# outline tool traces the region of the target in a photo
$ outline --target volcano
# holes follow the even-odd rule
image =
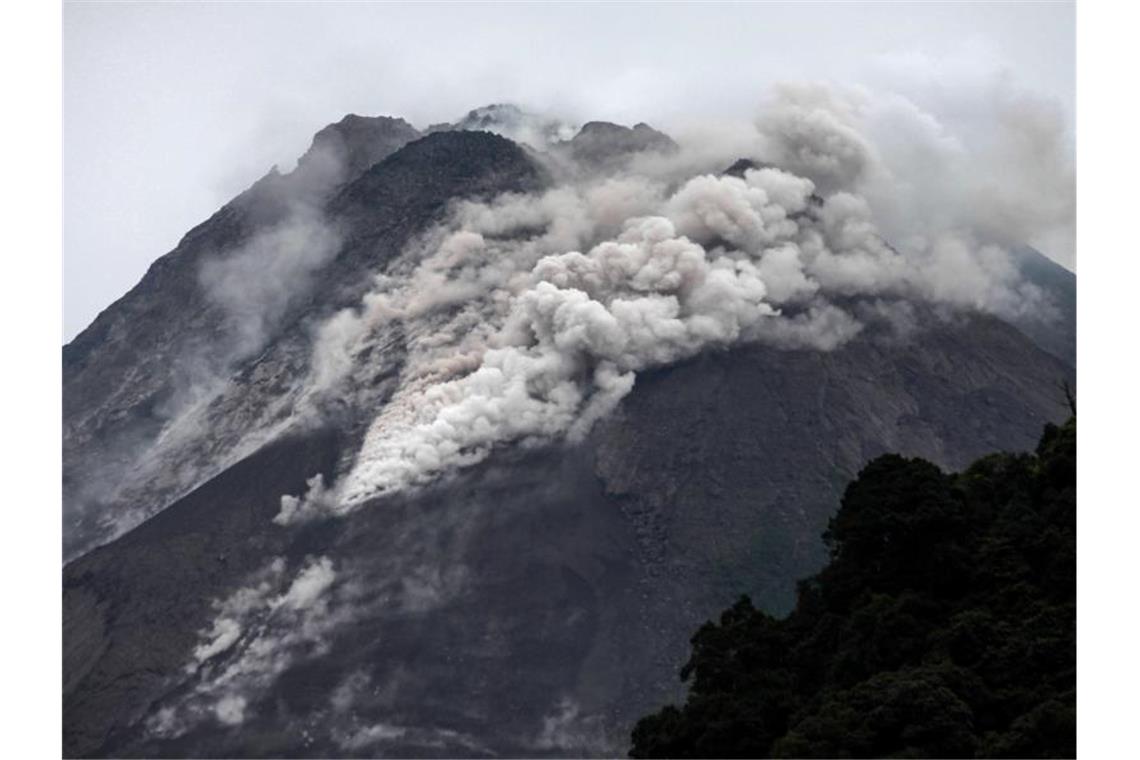
[[[838,284],[822,267],[865,259],[835,242],[855,228],[835,220],[846,201],[759,157],[740,156],[696,172],[675,141],[651,127],[589,122],[579,130],[494,105],[422,132],[399,118],[350,116],[321,130],[292,172],[271,171],[187,235],[64,349],[64,749],[66,756],[612,756],[626,753],[633,721],[682,693],[676,675],[694,627],[744,593],[774,615],[792,609],[797,583],[828,559],[820,537],[847,483],[867,461],[884,452],[920,456],[952,471],[993,450],[1032,450],[1044,424],[1069,416],[1063,385],[1075,385],[1075,276],[1027,246],[1008,252],[1010,282],[1034,307],[1005,310],[932,296],[907,276],[872,291]],[[575,310],[541,311],[539,296],[572,291],[583,312],[622,316],[626,304],[668,305],[667,333],[647,316],[621,335],[567,326]],[[535,361],[519,398],[486,390],[485,379],[507,377],[519,356]],[[625,269],[620,256],[678,251],[653,274]],[[738,193],[764,223],[749,228],[737,206],[710,206],[713,192]],[[727,278],[746,313],[701,289]],[[897,271],[907,256],[883,241],[873,253]],[[550,258],[564,237],[577,239],[580,259]],[[486,407],[463,429],[459,416],[482,392]],[[804,277],[783,276],[796,261]]]

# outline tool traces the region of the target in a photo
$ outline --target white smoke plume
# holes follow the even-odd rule
[[[378,409],[351,470],[331,488],[320,478],[310,481],[308,494],[283,496],[280,524],[351,510],[371,498],[427,483],[445,473],[480,462],[498,445],[580,440],[632,390],[638,373],[742,342],[762,342],[790,349],[833,350],[855,337],[870,319],[912,334],[916,320],[910,303],[921,302],[1015,318],[1048,310],[1042,291],[1022,281],[1007,248],[1033,240],[1034,230],[1050,237],[1072,221],[1072,194],[1063,141],[1046,110],[1008,108],[1017,98],[995,95],[995,133],[979,144],[900,95],[789,85],[766,103],[750,137],[734,127],[721,155],[707,144],[668,155],[645,152],[616,169],[558,168],[556,186],[540,193],[457,204],[446,221],[423,235],[399,260],[376,274],[374,286],[357,307],[333,315],[317,332],[305,400],[346,394],[363,367],[372,375],[396,345],[405,353],[386,369],[398,377],[395,391]],[[755,164],[734,176],[720,174],[748,146]],[[1041,152],[1047,166],[1035,166],[1030,154]],[[1035,186],[1056,196],[1034,198]]]
[[[764,105],[758,121],[764,159],[813,180],[823,194],[844,189],[867,200],[883,235],[898,247],[923,252],[937,236],[957,235],[978,245],[1014,246],[1032,244],[1060,261],[1072,261],[1075,229],[1075,167],[1062,113],[1056,106],[1017,89],[1004,79],[972,82],[968,92],[945,95],[945,88],[930,81],[919,90],[930,107],[896,92],[859,88],[839,89],[816,85],[782,86]]]
[[[290,580],[283,559],[277,558],[241,588],[215,605],[218,613],[210,628],[200,633],[200,642],[184,672],[192,684],[189,695],[156,711],[148,722],[148,730],[157,737],[170,738],[180,735],[202,721],[211,719],[229,726],[239,725],[247,719],[250,707],[289,666],[303,658],[322,656],[328,649],[327,633],[348,619],[346,599],[357,591],[352,584],[342,584],[336,594],[337,573],[327,556],[310,559]]]
[[[351,511],[375,498],[421,485],[487,458],[499,446],[579,441],[634,388],[638,373],[753,341],[792,350],[832,351],[858,336],[870,323],[883,323],[904,338],[918,332],[917,303],[1015,317],[1047,309],[1041,291],[1022,281],[1007,249],[1039,239],[1063,240],[1072,222],[1071,164],[1048,110],[1013,107],[1017,98],[1001,93],[993,110],[1002,127],[979,143],[902,96],[791,86],[777,93],[748,133],[736,126],[722,146],[686,147],[674,155],[636,155],[615,175],[586,170],[553,173],[562,181],[542,192],[455,203],[444,221],[426,232],[374,275],[371,288],[357,306],[334,314],[318,326],[296,414],[305,415],[329,397],[354,405],[371,420],[351,467],[331,484],[316,474],[303,494],[284,495],[275,522],[282,525]],[[250,586],[219,604],[218,616],[202,633],[186,675],[196,681],[191,698],[155,713],[150,726],[157,735],[175,735],[201,719],[239,725],[256,709],[256,697],[298,658],[319,654],[350,590],[326,558],[317,558],[290,580],[278,561]],[[202,277],[216,300],[236,316],[244,350],[254,349],[340,243],[320,218],[300,214]],[[426,567],[400,574],[399,586],[384,598],[408,614],[429,609],[462,592],[466,571]],[[585,744],[576,705],[564,704],[551,714],[537,743],[545,747]],[[340,744],[353,751],[416,733],[416,727],[379,723],[343,734]],[[382,397],[357,392],[380,376],[392,379],[394,391]],[[756,164],[734,176],[720,173],[746,150]],[[277,273],[263,286],[236,288],[264,266]]]
[[[255,423],[231,454],[197,469],[187,451],[206,437],[212,401],[230,386],[228,361],[256,355],[307,296],[342,244],[340,231],[317,211],[322,193],[341,175],[335,156],[318,160],[307,178],[295,172],[283,197],[268,186],[272,206],[288,210],[274,225],[201,267],[199,274],[207,299],[227,316],[222,359],[180,369],[190,389],[159,411],[170,420],[159,439],[129,458],[132,473],[83,480],[93,499],[140,502],[146,509],[114,511],[113,533],[125,531],[161,505],[134,496],[157,482],[168,482],[163,498],[181,494],[297,421],[320,415],[330,399],[376,419],[350,476],[284,500],[280,523],[338,511],[369,497],[429,481],[443,472],[479,461],[498,444],[579,438],[630,390],[638,372],[746,340],[824,351],[841,345],[879,317],[897,325],[901,301],[922,301],[1016,318],[1050,311],[1040,290],[1022,281],[1008,249],[1029,242],[1062,260],[1071,260],[1074,207],[1073,164],[1062,117],[1050,105],[999,81],[948,89],[925,82],[902,93],[810,85],[781,87],[762,105],[755,123],[708,123],[677,134],[679,153],[642,152],[615,168],[566,166],[567,154],[556,146],[569,135],[551,118],[513,120],[540,127],[541,139],[482,123],[476,111],[470,128],[495,128],[531,142],[558,182],[545,192],[456,204],[448,219],[379,271],[362,302],[319,323],[304,386]],[[761,167],[738,178],[720,174],[741,156]],[[359,392],[379,376],[396,388],[392,395]]]
[[[431,481],[440,474],[482,461],[497,444],[580,439],[632,389],[638,371],[678,362],[707,349],[756,340],[790,348],[832,350],[860,333],[862,321],[842,305],[844,298],[874,299],[879,308],[895,299],[917,299],[1011,316],[1040,308],[1041,293],[1020,281],[1007,255],[986,229],[932,219],[922,239],[908,238],[897,248],[885,241],[870,201],[859,192],[886,170],[876,150],[853,126],[860,107],[825,91],[793,92],[759,124],[768,162],[797,169],[749,168],[742,177],[701,174],[675,188],[665,160],[646,176],[592,177],[533,196],[510,195],[489,203],[462,203],[443,227],[432,231],[408,255],[404,270],[382,274],[359,309],[343,311],[326,324],[314,353],[313,392],[329,392],[353,368],[354,358],[400,335],[408,352],[395,396],[378,412],[353,468],[333,492],[316,482],[306,497],[285,496],[279,522],[349,509],[373,497]]]

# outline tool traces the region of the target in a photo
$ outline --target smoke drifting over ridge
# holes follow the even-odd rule
[[[977,245],[993,244],[1006,247],[1031,244],[1062,260],[1073,261],[1075,209],[1075,167],[1066,141],[1064,119],[1056,106],[999,82],[980,84],[968,106],[958,103],[942,107],[949,114],[943,118],[898,93],[854,88],[842,90],[814,85],[780,87],[762,110],[759,125],[765,140],[764,154],[786,169],[812,178],[823,191],[835,188],[856,191],[870,202],[881,231],[894,245],[919,248],[936,235],[950,232],[971,236]]]
[[[273,426],[250,424],[240,428],[239,438],[226,437],[225,424],[214,417],[218,402],[240,391],[233,374],[270,345],[311,296],[323,268],[341,251],[343,235],[321,210],[331,191],[360,171],[420,134],[407,123],[379,120],[374,135],[358,128],[351,118],[320,131],[294,171],[283,175],[273,169],[206,222],[215,238],[171,254],[186,263],[184,277],[197,292],[175,319],[167,313],[153,321],[156,333],[146,340],[157,344],[154,367],[122,384],[121,396],[151,398],[146,407],[144,427],[99,429],[81,415],[65,418],[65,483],[65,520],[73,527],[67,536],[65,557],[91,548],[91,541],[110,539],[129,530],[168,504],[259,448],[281,431]],[[356,155],[338,138],[347,130],[354,131]],[[144,307],[171,298],[167,292]],[[135,299],[146,303],[150,293]]]
[[[448,218],[381,273],[358,307],[340,312],[323,324],[314,347],[308,397],[337,392],[365,358],[399,338],[407,350],[394,396],[377,411],[352,470],[332,487],[316,482],[307,497],[286,496],[278,522],[349,510],[376,496],[423,484],[448,471],[482,461],[497,444],[579,440],[633,388],[637,372],[749,340],[795,349],[830,350],[858,335],[867,320],[905,312],[913,301],[1015,317],[1050,311],[1042,291],[1021,280],[1007,248],[1042,236],[1063,240],[1072,227],[1072,170],[1053,113],[996,107],[995,133],[983,144],[973,144],[902,96],[791,85],[777,90],[752,130],[713,128],[677,153],[641,152],[601,172],[574,163],[556,149],[540,156],[558,182],[545,192],[456,204]],[[720,173],[742,154],[758,162],[735,177]]]
[[[231,344],[225,352],[227,361],[248,356],[261,349],[292,305],[309,290],[313,275],[336,254],[341,238],[311,207],[297,206],[285,221],[255,236],[237,250],[223,258],[207,261],[200,271],[201,282],[210,299],[227,313],[231,328],[230,336]]]
[[[1060,113],[1007,86],[979,87],[972,102],[957,94],[945,120],[897,93],[812,86],[782,86],[759,107],[756,122],[708,122],[674,134],[681,149],[657,132],[594,124],[590,140],[574,145],[564,121],[503,106],[477,109],[447,128],[489,129],[530,143],[526,153],[543,164],[551,181],[544,191],[455,204],[446,218],[366,279],[334,285],[347,297],[332,303],[311,298],[348,241],[324,209],[331,192],[421,133],[400,119],[349,117],[321,131],[292,174],[271,173],[246,194],[250,237],[205,257],[195,275],[208,304],[225,318],[200,345],[173,353],[175,392],[154,409],[163,426],[158,435],[119,440],[83,466],[77,512],[92,514],[102,538],[120,534],[289,429],[322,420],[330,409],[373,424],[353,467],[343,461],[341,475],[283,503],[279,523],[347,509],[375,495],[413,486],[485,457],[497,444],[577,440],[629,392],[638,372],[743,341],[763,341],[791,348],[825,350],[841,345],[876,320],[910,330],[916,302],[985,311],[1015,320],[1050,317],[1051,305],[1035,287],[1023,282],[1007,250],[1026,241],[1072,246],[1073,176]],[[242,407],[246,387],[232,378],[284,334],[308,356],[308,366],[284,373],[274,397]],[[365,291],[357,306],[329,315]],[[231,422],[214,417],[224,407]]]
[[[786,88],[763,108],[756,124],[712,125],[674,150],[636,150],[600,164],[578,161],[558,142],[528,151],[552,179],[542,190],[453,202],[441,219],[362,279],[357,272],[345,297],[293,333],[290,371],[272,386],[268,408],[237,440],[264,442],[310,425],[335,424],[359,445],[331,471],[310,477],[304,493],[282,494],[274,523],[281,527],[350,512],[384,496],[413,489],[483,460],[497,448],[579,442],[634,389],[640,372],[753,341],[793,351],[831,351],[873,329],[912,336],[927,312],[950,315],[974,309],[1010,318],[1050,312],[1044,294],[1021,278],[1007,251],[1039,217],[1039,209],[1016,189],[1034,184],[1019,174],[1003,184],[984,166],[971,176],[967,166],[986,154],[933,117],[894,97],[811,88]],[[414,614],[455,600],[468,585],[468,570],[456,560],[397,550],[380,572],[361,583],[362,568],[326,557],[309,557],[289,570],[277,559],[216,603],[216,618],[204,625],[187,660],[182,687],[152,712],[146,726],[153,737],[176,738],[206,723],[239,726],[265,717],[275,682],[288,669],[326,651],[335,630],[382,609]],[[282,331],[284,317],[340,252],[342,237],[314,202],[290,206],[280,220],[202,270],[199,282],[231,319],[238,355],[249,355]],[[380,685],[353,673],[315,722],[349,752],[399,738],[435,741],[431,728],[395,722],[358,724],[350,706]],[[595,717],[566,700],[558,702],[533,741],[540,748],[592,746]],[[1007,200],[1001,213],[971,206],[986,187]],[[265,286],[240,287],[264,269],[271,273]],[[953,178],[973,185],[943,188]]]

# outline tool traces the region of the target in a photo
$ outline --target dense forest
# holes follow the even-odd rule
[[[797,606],[788,617],[778,620],[755,608],[746,596],[693,636],[691,657],[680,673],[690,690],[683,707],[669,706],[639,721],[632,734],[631,757],[1074,757],[1076,747],[1076,417],[1062,426],[1048,425],[1034,454],[997,453],[984,457],[959,474],[946,474],[929,462],[886,454],[869,463],[847,488],[840,507],[824,535],[832,557],[824,571],[800,584]]]

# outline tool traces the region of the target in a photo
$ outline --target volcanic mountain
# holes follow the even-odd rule
[[[64,752],[69,756],[609,756],[625,753],[633,720],[679,695],[676,674],[695,626],[744,592],[774,614],[791,609],[797,583],[827,559],[820,537],[846,483],[867,460],[890,450],[955,469],[990,451],[1032,449],[1043,424],[1068,415],[1062,384],[1073,383],[1075,277],[1030,248],[1010,252],[1015,289],[1035,306],[1007,311],[927,296],[910,274],[871,293],[833,283],[822,267],[868,255],[833,242],[854,233],[840,197],[818,195],[810,182],[760,159],[693,171],[674,140],[651,128],[590,122],[568,138],[554,122],[528,120],[548,144],[524,145],[502,136],[522,122],[516,110],[490,106],[423,134],[401,119],[350,116],[323,129],[291,173],[273,170],[197,227],[64,349]],[[896,272],[904,255],[883,243],[865,243]]]

